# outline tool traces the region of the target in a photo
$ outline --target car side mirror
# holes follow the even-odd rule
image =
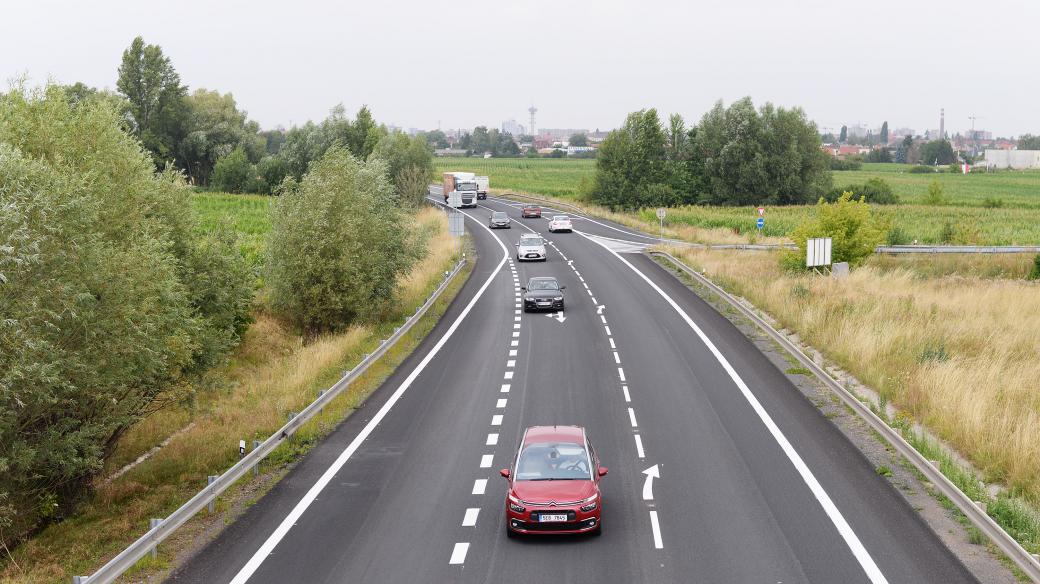
[[[560,290],[564,290],[566,288],[565,284],[564,286],[560,286]]]
[[[521,291],[522,290],[526,291],[527,289],[527,287],[521,287]]]
[[[518,241],[515,245],[515,247],[519,247],[520,243]]]
[[[508,479],[510,476],[510,470],[508,469],[501,469],[500,472],[501,476]]]
[[[608,468],[604,466],[600,466],[598,470],[598,473],[600,477],[604,476],[608,474]]]

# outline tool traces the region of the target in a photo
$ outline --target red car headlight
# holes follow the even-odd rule
[[[512,495],[511,494],[508,496],[509,502],[509,506],[510,510],[518,513],[522,513],[526,510],[521,501]]]
[[[590,497],[583,501],[583,505],[579,508],[582,512],[586,513],[590,512],[594,510],[598,507],[598,499],[599,495],[597,494]]]

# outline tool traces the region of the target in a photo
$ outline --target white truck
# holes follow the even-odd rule
[[[478,195],[476,178],[473,173],[461,172],[445,172],[443,175],[443,195],[446,204],[455,207],[477,207]]]
[[[478,200],[486,200],[488,194],[489,184],[489,177],[485,176],[476,176],[475,179],[477,186]]]

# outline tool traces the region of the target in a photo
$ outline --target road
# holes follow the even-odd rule
[[[520,219],[517,205],[494,198],[467,215],[479,256],[472,276],[432,333],[368,401],[238,520],[170,577],[177,583],[502,582],[974,582],[972,576],[856,448],[733,325],[639,251],[646,239],[632,237],[628,229],[587,218],[574,218],[575,233],[548,234],[546,220]],[[603,480],[603,536],[506,538],[503,509],[506,485],[497,470],[507,467],[525,426],[572,423],[585,426],[609,473]],[[567,287],[564,318],[520,312],[517,288],[531,276],[554,275]],[[542,232],[552,244],[546,263],[516,263],[513,246],[522,231]],[[509,212],[514,228],[492,232],[484,227],[491,209]]]

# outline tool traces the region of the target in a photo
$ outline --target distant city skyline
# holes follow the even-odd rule
[[[497,127],[510,118],[528,127],[528,107],[537,106],[537,127],[617,128],[629,112],[655,106],[663,117],[676,112],[693,124],[720,98],[728,103],[747,95],[758,105],[799,106],[822,128],[837,128],[854,120],[874,127],[887,120],[891,127],[938,128],[938,110],[944,106],[949,133],[976,126],[1002,136],[1040,133],[1040,111],[1034,106],[1040,87],[1035,71],[1035,23],[1040,21],[1040,3],[1023,0],[996,0],[984,6],[965,0],[952,0],[942,6],[881,0],[857,13],[854,35],[848,26],[848,5],[821,0],[807,0],[796,7],[764,0],[717,3],[603,0],[591,11],[585,4],[542,0],[513,3],[477,1],[355,3],[303,0],[292,5],[265,0],[244,4],[190,0],[158,17],[150,4],[121,0],[95,4],[42,0],[5,6],[5,21],[11,24],[0,39],[0,74],[5,80],[28,75],[32,84],[54,81],[113,88],[122,52],[137,34],[162,47],[188,86],[233,93],[240,107],[267,129],[322,119],[339,102],[351,113],[367,103],[380,123],[423,129]],[[999,59],[983,49],[951,50],[962,42],[1001,47]],[[454,37],[449,22],[466,22],[465,44]]]

